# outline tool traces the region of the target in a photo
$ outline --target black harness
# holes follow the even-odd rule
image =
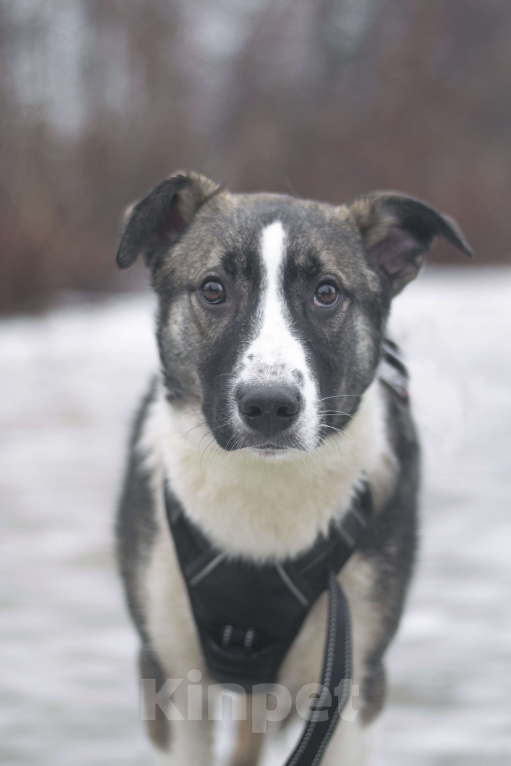
[[[340,521],[332,521],[327,536],[320,535],[311,548],[293,559],[282,563],[260,565],[229,557],[227,553],[216,548],[192,522],[170,502],[166,503],[168,521],[180,565],[185,581],[202,649],[208,670],[217,682],[252,693],[268,692],[277,680],[280,667],[313,604],[325,590],[329,593],[328,623],[321,683],[322,692],[316,701],[300,741],[286,766],[317,766],[349,696],[351,677],[351,634],[348,604],[336,576],[353,553],[370,523],[372,512],[371,494],[367,484],[363,484],[356,493],[350,508]],[[379,376],[402,400],[407,398],[407,373],[395,346],[390,341],[385,343]]]

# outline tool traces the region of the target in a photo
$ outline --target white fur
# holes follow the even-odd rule
[[[317,387],[308,364],[304,347],[293,332],[292,321],[286,305],[283,288],[283,266],[286,253],[286,235],[282,222],[276,221],[262,229],[260,255],[264,277],[260,303],[256,315],[255,336],[242,357],[238,373],[234,375],[232,392],[233,424],[236,429],[243,429],[244,425],[237,410],[235,392],[242,383],[280,384],[297,385],[292,372],[301,372],[303,382],[299,386],[304,405],[293,431],[294,437],[303,449],[312,449],[317,446],[319,421]]]
[[[319,532],[326,532],[331,519],[344,513],[350,505],[356,487],[363,477],[382,470],[382,462],[387,461],[383,472],[388,475],[389,469],[382,406],[379,394],[379,383],[374,383],[363,396],[358,411],[346,426],[343,434],[334,434],[312,453],[293,451],[295,460],[270,464],[243,451],[225,452],[217,446],[206,424],[201,426],[194,416],[179,414],[169,405],[161,389],[151,408],[139,449],[150,454],[157,451],[172,489],[188,515],[223,550],[255,560],[278,560],[294,555],[310,546]]]

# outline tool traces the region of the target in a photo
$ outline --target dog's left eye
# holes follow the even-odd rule
[[[338,301],[339,293],[337,287],[333,284],[329,282],[321,283],[316,290],[314,297],[314,304],[318,306],[325,307],[334,305]]]
[[[207,280],[203,285],[201,289],[201,295],[207,303],[216,304],[223,302],[225,299],[225,288],[218,280]]]

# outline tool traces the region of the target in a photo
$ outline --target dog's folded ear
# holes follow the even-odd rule
[[[148,264],[152,253],[163,244],[173,244],[187,228],[199,208],[222,188],[216,183],[203,175],[192,172],[178,172],[160,183],[138,202],[129,206],[125,211],[121,224],[121,239],[116,258],[118,266],[124,269],[132,265],[140,255]]]
[[[467,256],[473,257],[472,251],[455,221],[439,212],[423,201],[395,192],[375,192],[355,201],[350,208],[361,234],[368,258],[371,264],[380,271],[388,283],[392,297],[400,292],[404,286],[416,276],[422,264],[424,254],[428,252],[437,236],[442,236],[451,244]]]

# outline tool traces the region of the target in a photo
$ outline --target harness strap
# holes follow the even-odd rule
[[[395,343],[389,339],[385,339],[382,346],[382,354],[378,371],[378,378],[388,387],[407,405],[409,398],[408,381],[408,372],[400,353],[399,349]]]

